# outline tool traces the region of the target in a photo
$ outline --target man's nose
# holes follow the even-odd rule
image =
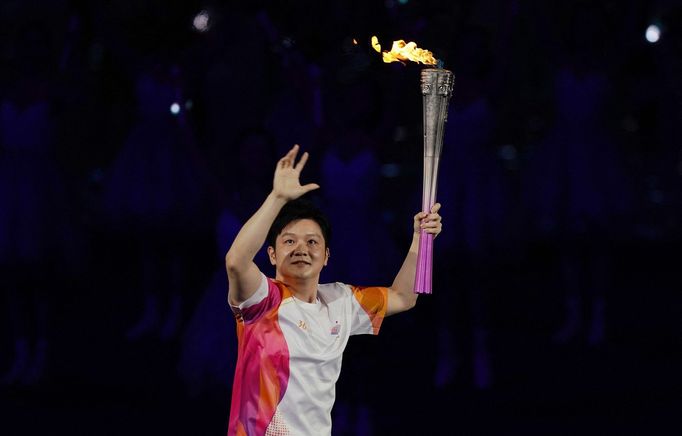
[[[308,255],[306,243],[302,243],[298,242],[293,251],[292,255],[297,256],[306,256]]]

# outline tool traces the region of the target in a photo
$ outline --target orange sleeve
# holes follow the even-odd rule
[[[355,298],[366,313],[370,320],[374,335],[378,334],[382,322],[386,314],[388,298],[388,288],[384,287],[365,287],[351,286],[352,291]]]

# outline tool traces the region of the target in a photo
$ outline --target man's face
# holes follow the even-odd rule
[[[276,238],[275,247],[268,247],[268,252],[271,264],[275,266],[277,279],[285,281],[288,277],[295,280],[308,279],[319,280],[319,275],[323,267],[327,265],[329,251],[325,243],[320,226],[314,221],[310,219],[300,219],[289,223]]]

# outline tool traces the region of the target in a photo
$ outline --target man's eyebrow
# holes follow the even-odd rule
[[[290,232],[285,232],[287,233],[283,233],[279,236],[285,237],[283,236],[298,236],[300,235]],[[307,233],[303,236],[310,236],[321,237],[321,234],[317,233]]]

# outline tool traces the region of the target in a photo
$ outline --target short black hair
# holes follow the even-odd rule
[[[302,219],[310,219],[316,222],[320,227],[327,249],[331,238],[331,227],[327,218],[320,209],[308,200],[299,198],[299,199],[289,201],[279,212],[268,232],[267,239],[269,246],[275,247],[277,237],[288,224],[294,221]]]

